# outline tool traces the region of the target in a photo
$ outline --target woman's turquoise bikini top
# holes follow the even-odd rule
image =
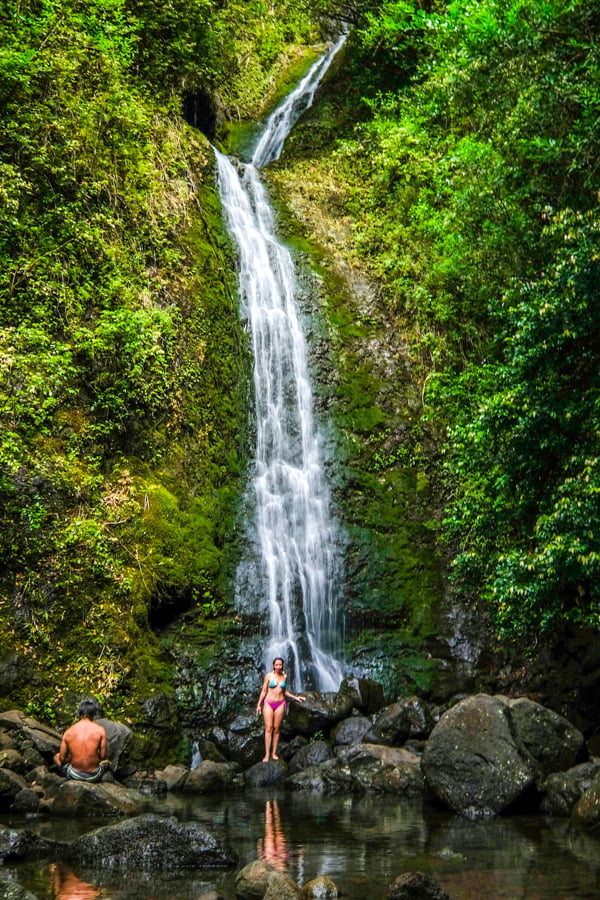
[[[282,689],[286,689],[286,680],[282,681],[279,685],[275,680],[271,680],[269,683],[269,688],[274,688],[278,686]]]

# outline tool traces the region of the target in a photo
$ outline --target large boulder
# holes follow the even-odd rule
[[[9,769],[0,769],[0,812],[12,809],[14,800],[18,793],[24,789],[28,788],[28,784],[22,776]]]
[[[426,782],[436,797],[453,810],[469,816],[497,814],[511,806],[533,785],[534,777],[530,765],[523,761],[513,736],[506,703],[500,699],[481,694],[467,698],[446,712],[431,733],[421,763]]]
[[[329,746],[326,741],[314,741],[301,748],[292,758],[289,763],[289,773],[294,774],[312,765],[316,765],[331,758],[333,755]]]
[[[364,714],[369,715],[377,712],[382,709],[385,703],[383,686],[374,680],[355,677],[344,679],[340,687],[339,693],[350,697],[355,708]]]
[[[398,701],[382,709],[376,717],[371,728],[363,736],[363,742],[373,744],[383,744],[388,746],[399,747],[405,743],[411,733],[412,719],[412,712],[408,706]]]
[[[202,869],[229,868],[237,862],[237,855],[214,831],[194,822],[179,823],[176,818],[149,814],[101,828],[79,837],[68,847],[68,857],[75,862],[97,868],[120,869],[150,871],[198,868]]]
[[[308,692],[304,703],[289,701],[283,729],[286,734],[295,733],[311,736],[321,732],[326,736],[335,724],[351,714],[353,707],[353,699],[348,695],[332,692]]]
[[[61,734],[54,729],[41,723],[34,719],[26,716],[21,710],[11,710],[0,713],[0,726],[11,732],[17,732],[25,739],[31,741],[33,747],[47,760],[51,759],[54,754],[59,750],[61,741]]]
[[[66,780],[57,790],[51,802],[51,810],[53,814],[65,816],[90,817],[129,816],[139,814],[148,802],[143,796],[120,785],[107,783],[91,784]]]
[[[208,760],[204,760],[188,774],[181,787],[184,793],[204,794],[224,791],[234,785],[240,774],[240,767],[235,763],[216,763]]]
[[[175,792],[181,790],[189,773],[189,769],[183,766],[177,765],[168,765],[163,769],[156,772],[156,777],[164,782],[167,786],[167,790]]]
[[[521,756],[530,767],[538,783],[552,773],[568,770],[586,758],[585,740],[581,732],[562,716],[527,698],[520,698],[515,700],[506,700],[513,734]]]
[[[541,812],[548,815],[565,817],[569,817],[578,800],[591,785],[595,775],[600,769],[600,761],[590,761],[574,767],[565,772],[551,774],[542,785],[544,794],[540,808]]]

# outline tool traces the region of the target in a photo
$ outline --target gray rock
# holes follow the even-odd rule
[[[15,797],[23,789],[29,786],[23,777],[9,769],[0,769],[0,810],[9,810],[12,806]]]
[[[312,791],[324,794],[364,793],[364,789],[354,777],[348,765],[341,765],[338,759],[332,759],[318,765],[310,767],[290,777],[287,782],[287,787],[293,790],[302,791]]]
[[[481,694],[463,700],[444,714],[432,732],[422,757],[421,764],[426,781],[435,796],[452,809],[465,815],[471,816],[496,814],[506,809],[524,794],[533,785],[533,774],[530,767],[522,760],[513,737],[506,704],[498,699]]]
[[[205,794],[223,791],[235,784],[240,772],[240,768],[237,763],[230,762],[226,763],[216,763],[209,760],[204,760],[189,773],[182,785],[181,790],[185,793]]]
[[[600,769],[600,761],[590,761],[574,767],[565,772],[551,774],[545,781],[542,787],[544,794],[540,808],[541,812],[548,815],[567,817],[571,814],[573,808],[582,795],[591,785],[594,777]]]
[[[230,724],[227,745],[227,752],[230,759],[240,764],[244,769],[261,761],[264,754],[264,732],[262,720],[253,715],[237,716]]]
[[[88,784],[72,781],[64,781],[57,791],[52,802],[52,812],[57,815],[85,817],[127,816],[140,814],[147,801],[142,795],[116,784]]]
[[[378,713],[371,728],[363,736],[364,743],[381,744],[394,747],[399,747],[403,745],[411,733],[412,719],[412,712],[407,706],[399,702],[395,702]]]
[[[12,803],[12,811],[25,814],[36,813],[40,807],[40,797],[32,788],[27,787],[18,792],[15,796]]]
[[[582,733],[562,716],[527,698],[521,698],[507,701],[513,734],[521,756],[530,765],[538,783],[552,773],[568,770],[585,759],[585,741]]]
[[[332,758],[332,753],[328,744],[324,741],[314,741],[301,748],[291,759],[289,765],[289,774],[294,774],[312,765],[316,765],[329,759]]]
[[[288,769],[286,764],[281,761],[270,761],[257,763],[245,772],[245,781],[246,785],[254,787],[264,787],[274,785],[280,785],[285,783],[288,776]]]
[[[98,829],[81,836],[69,846],[68,855],[73,861],[96,868],[122,869],[152,871],[197,868],[230,868],[237,860],[237,855],[214,831],[194,822],[180,823],[174,818],[149,814]]]
[[[360,742],[365,734],[371,728],[372,723],[369,718],[362,716],[352,716],[341,721],[332,731],[332,736],[336,745],[341,746],[355,744]]]
[[[184,783],[189,773],[189,769],[183,766],[173,765],[168,765],[162,770],[156,771],[156,777],[163,781],[167,785],[167,790],[175,792],[182,789]]]
[[[366,715],[370,715],[377,712],[382,709],[385,703],[383,686],[374,680],[354,677],[343,680],[339,690],[340,694],[348,695],[351,699],[354,707]]]
[[[412,872],[399,875],[390,886],[386,895],[387,900],[451,900],[450,896],[444,891],[435,880],[420,872]]]
[[[49,758],[60,749],[61,735],[56,730],[44,725],[36,720],[26,716],[19,710],[11,710],[0,713],[0,726],[12,732],[18,731],[24,738],[32,742],[32,746],[45,758]]]
[[[321,731],[327,734],[335,724],[351,714],[353,706],[353,702],[350,696],[332,692],[308,692],[304,703],[290,701],[284,722],[284,730],[286,734],[293,733],[298,733],[311,737]]]
[[[8,769],[24,776],[30,767],[22,753],[15,749],[4,749],[0,751],[0,768],[4,769]]]
[[[55,853],[62,845],[55,841],[43,838],[27,830],[18,830],[0,824],[0,862],[30,858],[36,858],[46,857]]]
[[[240,900],[262,900],[267,889],[268,877],[276,871],[275,867],[261,860],[254,860],[242,868],[236,877],[235,884],[236,897]]]
[[[399,796],[414,797],[422,796],[424,791],[424,781],[419,758],[404,748],[395,748],[379,745],[359,744],[344,749],[337,755],[340,765],[349,770],[357,792],[392,794]]]

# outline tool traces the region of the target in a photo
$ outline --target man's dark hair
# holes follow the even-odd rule
[[[78,712],[79,718],[88,718],[93,721],[97,715],[102,715],[102,708],[97,700],[90,697],[90,698],[83,699],[79,705]]]

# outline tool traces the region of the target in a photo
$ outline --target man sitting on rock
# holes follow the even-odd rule
[[[66,730],[62,738],[60,748],[54,759],[61,773],[68,779],[81,782],[92,783],[100,782],[108,764],[107,755],[107,735],[104,727],[93,721],[99,709],[98,702],[90,698],[81,702],[78,711],[79,721]]]

